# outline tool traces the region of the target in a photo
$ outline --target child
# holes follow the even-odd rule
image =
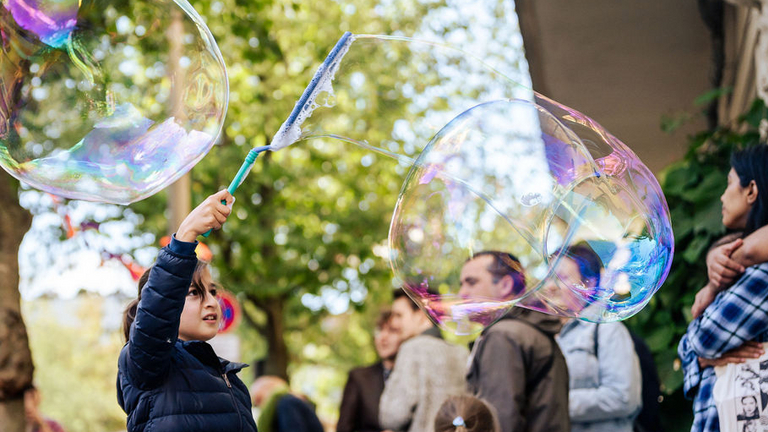
[[[195,255],[196,237],[212,229],[219,229],[228,217],[233,197],[224,190],[210,196],[187,216],[168,245],[160,251],[154,266],[143,275],[139,283],[139,297],[127,308],[124,321],[127,343],[120,352],[117,382],[118,402],[128,415],[127,426],[128,432],[153,431],[173,432],[216,431],[237,432],[241,431],[256,432],[248,389],[235,374],[247,365],[220,360],[207,342],[217,334],[221,311],[216,296],[216,288],[206,264],[198,261]]]
[[[444,401],[437,414],[435,419],[434,428],[435,432],[499,432],[500,428],[495,415],[489,405],[482,400],[472,396],[466,395],[462,396],[453,396],[449,397]]]

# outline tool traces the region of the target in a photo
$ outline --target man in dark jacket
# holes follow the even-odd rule
[[[495,407],[501,427],[501,432],[566,432],[570,430],[568,403],[568,374],[565,360],[554,339],[561,326],[560,319],[539,312],[515,307],[500,320],[482,333],[475,342],[470,358],[470,364],[467,376],[469,390]],[[461,284],[460,295],[466,298],[509,300],[520,294],[525,288],[524,273],[518,260],[509,253],[490,251],[478,253],[466,262],[461,272]]]
[[[382,429],[379,424],[378,418],[380,397],[384,389],[384,385],[394,365],[394,361],[400,344],[400,337],[390,323],[391,311],[383,311],[377,320],[374,342],[377,353],[381,360],[371,366],[353,369],[349,374],[342,398],[336,432],[380,432]]]

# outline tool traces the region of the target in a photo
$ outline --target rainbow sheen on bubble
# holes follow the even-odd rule
[[[69,38],[77,23],[77,16],[80,5],[79,0],[44,1],[30,0],[6,0],[4,5],[18,25],[22,28],[37,36],[41,42],[55,48],[62,48]]]
[[[499,61],[492,66],[471,54],[447,45],[391,36],[354,35],[340,60],[334,59],[333,80],[325,80],[320,92],[304,105],[298,124],[280,129],[286,134],[276,140],[281,148],[295,141],[311,139],[316,150],[328,150],[331,139],[355,144],[399,160],[398,170],[408,171],[392,217],[389,235],[389,257],[397,287],[402,287],[436,324],[458,334],[474,333],[493,323],[516,306],[600,323],[625,319],[640,311],[665,280],[673,255],[673,238],[667,204],[656,179],[631,150],[589,117],[540,95],[509,78],[516,72]],[[461,289],[461,271],[467,261],[484,250],[511,253],[518,261],[520,285],[504,297],[481,295]]]
[[[13,176],[34,187],[67,198],[125,204],[143,199],[166,187],[193,167],[212,147],[222,127],[228,101],[228,81],[221,53],[203,20],[185,0],[142,2],[107,0],[4,0],[0,11],[3,62],[0,77],[0,165]]]
[[[452,120],[429,143],[410,170],[393,215],[389,238],[393,270],[413,297],[420,300],[434,321],[456,333],[470,333],[494,322],[515,305],[563,316],[598,322],[622,320],[638,312],[663,283],[672,260],[673,240],[667,206],[657,181],[631,150],[586,116],[538,95],[531,101],[515,99],[487,102],[473,107]],[[508,252],[518,259],[525,286],[502,297],[481,297],[461,288],[460,272],[466,262],[482,251]],[[591,274],[584,269],[584,263],[594,263]]]

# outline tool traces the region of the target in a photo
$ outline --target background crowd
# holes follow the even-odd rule
[[[535,310],[588,308],[590,304],[571,289],[578,280],[588,287],[599,287],[602,265],[597,254],[584,242],[563,249],[555,267],[556,281],[543,288],[555,302],[549,305],[528,302],[525,307],[515,307],[481,333],[469,348],[445,341],[440,331],[404,290],[395,290],[390,308],[378,316],[374,341],[379,363],[352,370],[344,387],[337,432],[374,431],[532,431],[662,431],[658,413],[659,382],[649,349],[621,323],[591,323]],[[143,430],[146,424],[163,425],[163,430],[184,430],[191,425],[236,430],[258,430],[265,432],[320,432],[324,430],[308,397],[290,392],[287,381],[275,376],[261,376],[248,388],[236,374],[246,365],[219,359],[206,341],[216,336],[221,311],[208,265],[195,257],[196,237],[212,228],[220,228],[230,212],[231,195],[224,191],[212,196],[189,214],[153,267],[139,282],[139,297],[126,308],[124,325],[126,344],[119,358],[118,401],[128,415],[128,430]],[[693,320],[678,347],[685,374],[685,392],[693,401],[694,421],[692,431],[730,430],[712,391],[717,380],[715,368],[759,358],[765,353],[761,342],[768,341],[768,255],[768,199],[758,191],[768,189],[768,146],[760,145],[733,153],[727,187],[721,198],[723,225],[734,232],[714,244],[707,255],[708,283],[700,291],[692,308]],[[482,251],[469,258],[460,270],[460,297],[506,301],[525,289],[525,269],[513,255],[499,251]],[[740,430],[757,430],[757,425],[768,419],[763,393],[741,397],[741,410],[733,420]],[[39,413],[40,392],[30,387],[25,399],[30,431],[60,431],[62,427]]]

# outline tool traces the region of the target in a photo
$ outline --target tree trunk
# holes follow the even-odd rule
[[[284,338],[285,325],[284,318],[284,314],[285,296],[267,298],[263,300],[263,309],[267,316],[267,330],[265,336],[268,343],[269,350],[265,364],[264,372],[268,375],[275,375],[287,380],[288,350]]]
[[[268,353],[264,365],[264,375],[275,375],[288,380],[287,369],[289,358],[287,346],[284,339],[285,325],[284,311],[285,311],[286,294],[261,298],[251,296],[247,297],[260,309],[267,315],[266,327],[261,331],[268,343]],[[278,255],[273,242],[264,242],[261,246],[260,251],[263,258],[266,262],[274,261]],[[259,191],[264,203],[270,203],[274,198],[275,192],[271,182],[264,182],[259,187]],[[260,215],[259,221],[262,229],[272,232],[275,228],[275,219],[269,214]],[[266,152],[261,162],[266,171],[271,161],[271,152]]]
[[[21,207],[18,202],[16,181],[4,173],[0,173],[0,425],[3,425],[3,432],[24,432],[23,390],[32,382],[33,366],[26,329],[21,315],[19,285],[18,251],[24,235],[30,227],[32,218],[31,214]]]
[[[252,319],[247,316],[247,312],[243,311],[246,319],[245,322],[255,327],[266,339],[268,348],[267,356],[264,360],[259,362],[261,367],[256,371],[257,375],[275,375],[287,380],[288,350],[284,338],[285,325],[284,314],[286,296],[278,296],[263,298],[259,298],[253,295],[246,295],[247,300],[254,304],[257,308],[264,312],[267,318],[265,325],[259,325]]]

